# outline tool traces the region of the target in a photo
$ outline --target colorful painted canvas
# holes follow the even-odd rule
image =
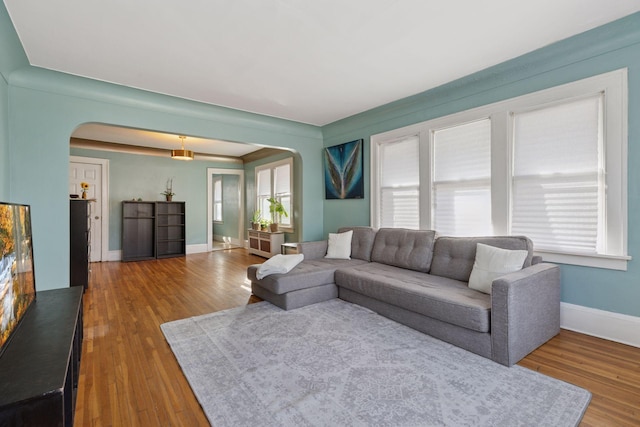
[[[325,148],[325,189],[326,199],[359,199],[364,197],[363,162],[363,140],[361,139],[331,147]]]
[[[0,354],[4,351],[20,322],[35,299],[35,279],[34,275],[30,207],[26,205],[9,204],[0,202]]]

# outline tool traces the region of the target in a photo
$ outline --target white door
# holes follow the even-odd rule
[[[84,182],[90,185],[87,191],[87,199],[96,200],[89,203],[90,209],[90,261],[95,262],[102,261],[102,196],[102,164],[98,163],[88,163],[71,161],[69,169],[69,194],[76,194],[82,196],[81,182]]]

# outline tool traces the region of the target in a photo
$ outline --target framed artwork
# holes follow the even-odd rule
[[[363,139],[353,141],[326,148],[324,152],[325,184],[325,195],[326,199],[360,199],[364,197],[363,162]]]

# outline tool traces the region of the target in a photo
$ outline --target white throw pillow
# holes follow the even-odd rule
[[[325,258],[338,259],[351,259],[351,245],[353,230],[341,233],[329,233],[328,244],[328,249]]]
[[[479,243],[477,245],[475,262],[470,276],[468,286],[473,289],[480,291],[484,293],[491,294],[491,287],[494,279],[505,274],[521,270],[524,262],[528,254],[527,250],[507,250]]]

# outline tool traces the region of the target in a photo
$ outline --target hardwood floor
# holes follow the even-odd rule
[[[207,421],[159,327],[161,323],[230,308],[260,300],[251,295],[245,280],[247,265],[264,262],[263,258],[248,254],[244,249],[232,249],[177,258],[127,263],[109,262],[92,264],[91,284],[84,297],[84,338],[75,422],[75,426],[208,426]],[[563,330],[559,335],[521,361],[520,365],[583,387],[591,391],[593,397],[581,426],[640,426],[640,349]]]

